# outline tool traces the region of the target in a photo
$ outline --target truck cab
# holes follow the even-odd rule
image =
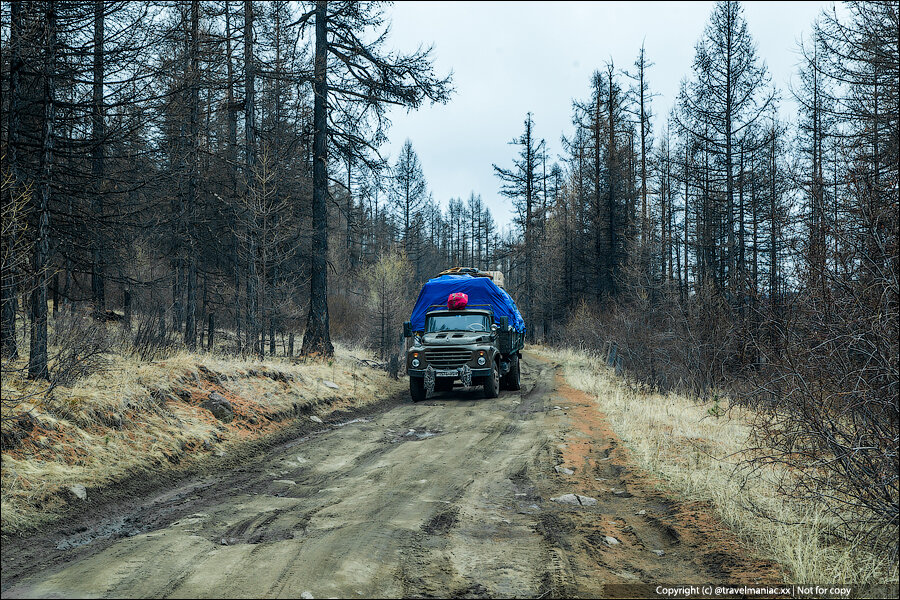
[[[472,308],[458,310],[438,309],[426,313],[424,330],[412,332],[410,323],[405,323],[405,335],[414,339],[407,351],[406,365],[410,380],[410,392],[413,402],[424,400],[430,391],[450,391],[458,380],[465,386],[482,385],[485,398],[496,398],[501,389],[519,390],[520,384],[519,351],[522,347],[509,339],[514,336],[505,317],[495,318],[491,308]]]

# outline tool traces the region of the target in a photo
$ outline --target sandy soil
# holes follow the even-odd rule
[[[121,504],[104,507],[93,519],[30,539],[3,540],[2,597],[298,597],[305,592],[314,597],[596,597],[612,594],[609,584],[648,582],[781,582],[777,566],[755,559],[712,516],[708,506],[666,498],[629,460],[626,451],[590,398],[564,384],[558,366],[530,353],[523,362],[522,392],[503,392],[497,400],[483,400],[479,389],[439,393],[423,403],[397,402],[349,421],[320,424],[261,455]],[[552,500],[566,493],[585,497],[574,505]]]

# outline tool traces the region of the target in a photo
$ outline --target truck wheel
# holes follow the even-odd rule
[[[491,374],[485,381],[483,386],[484,398],[496,398],[499,396],[500,386],[499,366],[495,361],[492,366]]]
[[[418,377],[409,377],[410,387],[410,395],[413,403],[426,400],[426,392],[424,384],[424,378]]]
[[[521,361],[519,356],[514,356],[513,364],[507,376],[506,387],[509,390],[516,391],[520,390],[520,365]]]

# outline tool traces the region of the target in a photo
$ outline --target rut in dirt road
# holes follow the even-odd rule
[[[627,465],[615,436],[607,429],[588,398],[566,387],[553,365],[533,355],[525,355],[522,393],[503,392],[497,400],[483,400],[478,389],[439,393],[422,404],[406,403],[366,419],[331,426],[329,431],[289,445],[244,468],[233,489],[219,483],[219,497],[184,494],[185,508],[167,523],[164,515],[145,516],[155,526],[95,550],[90,543],[60,550],[69,554],[61,564],[16,577],[12,586],[3,581],[3,596],[190,597],[296,597],[305,592],[318,597],[476,596],[601,596],[604,584],[667,580],[715,581],[731,577],[742,564],[740,549],[707,515],[703,507],[674,503],[643,484]],[[597,500],[594,505],[567,504],[558,500],[567,493]],[[777,580],[776,570],[761,563],[755,576]],[[5,581],[17,574],[4,572]]]

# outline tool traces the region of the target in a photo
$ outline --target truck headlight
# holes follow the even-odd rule
[[[485,357],[481,356],[482,357],[479,357],[477,361],[478,365],[482,366],[485,365],[486,361]]]
[[[421,364],[420,363],[419,359],[415,358],[413,360],[412,358],[411,364],[413,367],[417,367]]]

